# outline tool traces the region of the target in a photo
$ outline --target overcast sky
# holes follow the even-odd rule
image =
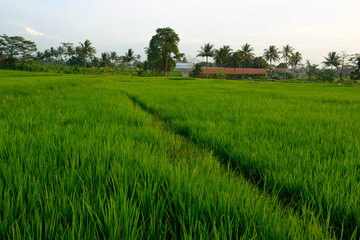
[[[97,49],[98,54],[105,51],[115,51],[122,56],[129,47],[144,57],[144,49],[158,27],[171,27],[177,32],[180,38],[179,49],[190,59],[196,56],[197,52],[204,43],[210,42],[218,48],[224,45],[230,45],[232,49],[237,50],[245,43],[249,43],[254,47],[256,55],[262,55],[264,49],[271,45],[275,45],[280,48],[288,43],[303,55],[303,62],[308,59],[317,64],[321,63],[328,52],[345,50],[349,53],[360,53],[360,0],[304,0],[300,1],[284,0],[224,0],[220,1],[210,0],[184,0],[180,1],[162,0],[132,0],[124,1],[104,0],[100,1],[90,0],[64,0],[60,1],[48,0],[0,0],[0,34],[15,35],[20,35],[35,42],[41,51],[52,46],[57,46],[62,42],[72,42],[77,43],[89,39]]]

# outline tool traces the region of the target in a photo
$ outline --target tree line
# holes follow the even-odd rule
[[[286,68],[289,69],[283,73],[281,77],[285,79],[291,75],[294,76],[301,73],[306,73],[309,80],[313,78],[324,80],[332,80],[337,72],[342,82],[344,75],[348,75],[351,79],[355,80],[360,79],[359,74],[360,54],[354,54],[351,55],[344,52],[340,54],[336,52],[329,52],[328,56],[324,57],[325,60],[322,63],[324,68],[320,69],[319,65],[313,64],[307,59],[305,64],[301,64],[302,60],[302,54],[293,47],[288,44],[279,49],[275,45],[270,45],[268,48],[264,49],[263,56],[255,56],[253,47],[248,43],[246,43],[238,50],[233,51],[230,46],[226,45],[218,49],[215,49],[213,44],[209,43],[205,43],[198,52],[198,57],[206,57],[206,62],[199,65],[207,67],[205,77],[208,78],[208,70],[209,64],[213,67],[230,67],[235,69],[240,67],[244,68],[266,68],[271,72],[270,67]],[[213,62],[209,62],[209,58],[213,58]],[[198,65],[198,71],[200,74],[201,69]],[[277,66],[273,65],[278,62]],[[245,74],[243,72],[243,79]]]
[[[16,68],[26,63],[38,63],[47,65],[66,66],[77,66],[85,68],[129,68],[141,69],[146,75],[147,71],[151,71],[152,76],[163,74],[165,76],[175,68],[177,62],[187,62],[185,55],[179,52],[178,45],[180,39],[177,33],[172,29],[168,27],[166,28],[158,28],[155,35],[150,40],[148,47],[145,46],[146,60],[140,61],[141,57],[140,54],[135,54],[131,48],[122,55],[118,55],[115,51],[106,52],[102,52],[98,58],[96,55],[97,51],[90,40],[86,40],[75,46],[74,43],[64,42],[58,47],[52,47],[42,52],[37,50],[36,44],[19,36],[10,36],[4,35],[0,36],[0,68]],[[195,70],[202,71],[200,67],[206,67],[206,72],[205,77],[208,77],[208,66],[217,67],[246,68],[263,68],[271,70],[275,65],[273,64],[278,63],[276,67],[292,69],[285,71],[282,78],[290,77],[302,72],[306,72],[310,80],[313,76],[317,79],[324,78],[333,78],[335,73],[339,73],[341,82],[344,75],[349,75],[351,79],[359,79],[360,54],[355,54],[351,55],[344,53],[330,52],[324,59],[323,64],[325,68],[320,69],[319,65],[313,64],[307,59],[306,64],[301,64],[302,60],[302,56],[300,52],[295,50],[291,45],[284,45],[280,51],[276,46],[272,45],[265,49],[262,56],[255,56],[253,47],[248,43],[243,44],[239,50],[233,50],[228,44],[216,50],[213,44],[207,43],[202,46],[198,52],[198,57],[205,57],[206,61],[195,65]],[[212,63],[209,59],[213,59]],[[243,72],[243,79],[245,75]]]

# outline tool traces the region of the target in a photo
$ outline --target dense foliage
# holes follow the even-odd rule
[[[167,27],[168,28],[158,28],[156,31],[156,35],[153,36],[150,41],[149,46],[146,50],[147,55],[147,59],[151,67],[152,71],[160,72],[161,70],[164,72],[164,76],[167,76],[167,72],[175,68],[176,60],[181,57],[181,55],[178,49],[178,44],[180,39],[177,33],[171,28]]]
[[[96,49],[90,40],[81,41],[77,46],[69,42],[63,42],[59,47],[51,47],[42,52],[37,50],[36,44],[19,36],[10,36],[4,35],[0,36],[0,68],[39,71],[50,69],[62,69],[57,71],[63,73],[78,73],[72,69],[87,69],[96,68],[101,70],[83,70],[83,72],[93,72],[97,74],[102,72],[109,73],[124,72],[125,68],[139,76],[147,76],[148,71],[153,76],[170,75],[177,62],[188,62],[186,56],[178,50],[178,44],[180,39],[177,33],[172,29],[168,28],[158,28],[155,35],[150,40],[149,45],[145,48],[146,60],[141,62],[141,55],[136,53],[130,48],[121,56],[114,51],[100,53],[99,58],[96,54]],[[200,77],[216,77],[238,79],[252,78],[274,80],[285,79],[303,79],[332,82],[339,78],[339,84],[347,80],[350,76],[353,82],[359,78],[356,69],[356,62],[352,60],[359,55],[333,52],[329,52],[323,63],[325,68],[320,69],[318,65],[308,64],[302,64],[302,54],[289,45],[285,45],[281,51],[273,44],[264,50],[263,56],[255,56],[253,47],[249,43],[243,44],[239,50],[233,50],[228,44],[216,50],[213,44],[207,42],[201,48],[197,57],[206,57],[206,62],[199,63],[202,67],[206,67],[206,74],[196,74]],[[235,68],[234,74],[237,68],[259,68],[269,70],[266,75],[246,75],[244,69],[242,76],[221,74],[208,74],[208,66]],[[287,68],[286,72],[278,73],[272,69],[277,68]],[[102,68],[108,69],[112,68],[116,70],[103,70]],[[212,58],[214,62],[209,62]]]
[[[12,69],[16,69],[17,64],[21,64],[21,65],[34,58],[33,53],[37,50],[36,45],[34,42],[27,40],[20,36],[12,36],[2,35],[0,38],[0,67],[5,68]]]

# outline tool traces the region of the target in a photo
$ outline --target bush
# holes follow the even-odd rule
[[[334,80],[335,78],[335,70],[329,69],[326,69],[318,71],[317,75],[317,79],[320,80],[325,81],[329,81],[331,84]]]
[[[216,75],[217,78],[220,79],[226,79],[227,78],[227,74],[224,72],[219,70]]]
[[[197,63],[196,65],[195,63],[194,69],[191,71],[190,75],[193,77],[200,77],[202,74],[202,68],[201,64]]]

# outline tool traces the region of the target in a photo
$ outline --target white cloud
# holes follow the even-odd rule
[[[26,27],[26,31],[31,35],[39,36],[43,36],[44,34],[33,29],[28,27]]]

